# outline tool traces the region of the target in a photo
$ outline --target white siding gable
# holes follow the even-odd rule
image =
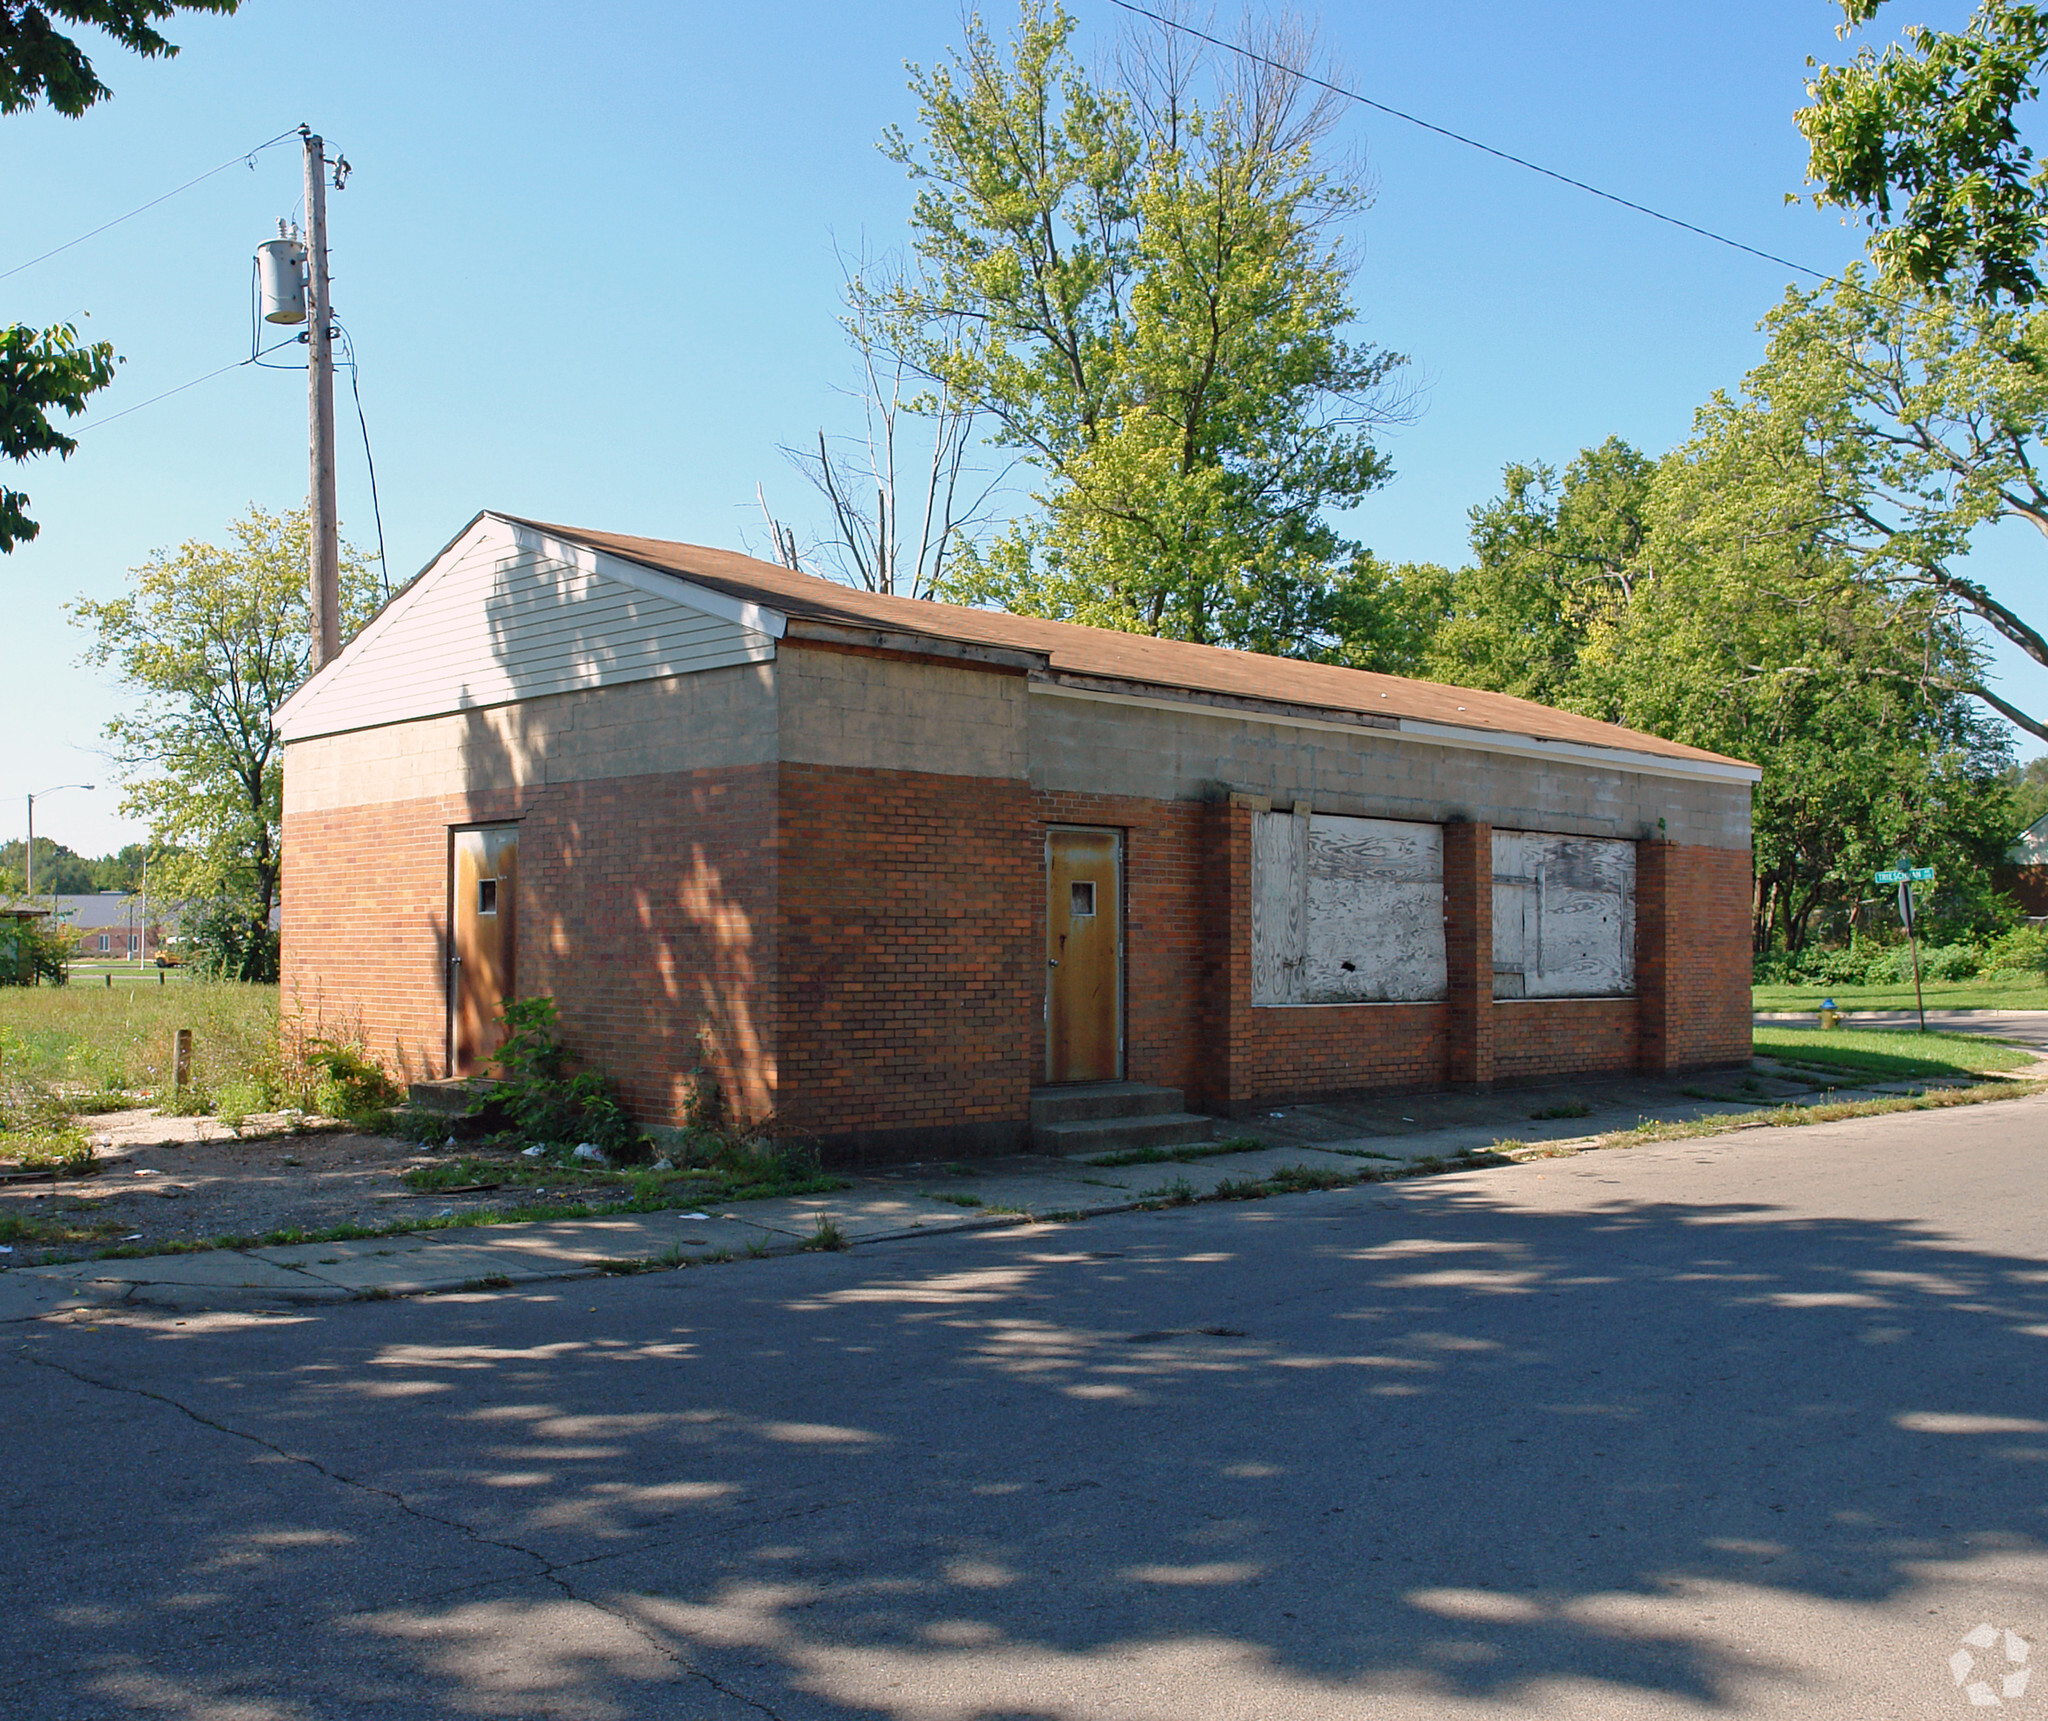
[[[279,728],[290,740],[511,703],[554,694],[771,660],[783,618],[677,578],[584,547],[566,545],[522,525],[485,515],[282,709]]]

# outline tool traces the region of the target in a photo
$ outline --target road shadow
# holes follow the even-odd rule
[[[1242,1713],[1421,1714],[1457,1701],[1513,1706],[1572,1689],[1602,1713],[1747,1711],[1758,1690],[1818,1693],[1845,1651],[1816,1643],[1810,1662],[1728,1650],[1734,1616],[1787,1604],[1900,1608],[1945,1568],[2039,1557],[2048,1543],[2048,1421],[2039,1388],[2048,1281],[2041,1257],[1985,1253],[1914,1222],[1818,1219],[1747,1201],[1538,1210],[1450,1178],[1388,1195],[1313,1196],[499,1296],[353,1309],[255,1327],[218,1323],[38,1340],[10,1379],[78,1419],[78,1461],[118,1463],[190,1440],[205,1463],[169,1459],[167,1492],[150,1499],[148,1560],[93,1545],[91,1504],[13,1517],[71,1559],[60,1582],[18,1583],[0,1637],[69,1694],[169,1715],[351,1713],[351,1693],[377,1692],[376,1713],[1031,1718]],[[1881,1652],[1911,1661],[1945,1702],[1956,1620]],[[194,1620],[239,1622],[195,1644]]]

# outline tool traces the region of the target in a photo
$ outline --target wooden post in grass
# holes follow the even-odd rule
[[[171,1071],[174,1096],[182,1094],[190,1082],[193,1036],[190,1028],[180,1028],[175,1031]]]

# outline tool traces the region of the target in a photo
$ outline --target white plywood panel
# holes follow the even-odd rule
[[[1260,1005],[1424,1001],[1444,997],[1447,983],[1443,921],[1441,828],[1435,825],[1345,817],[1272,814],[1256,816],[1253,823],[1253,1002]]]
[[[1260,814],[1253,817],[1252,969],[1254,1006],[1298,1002],[1300,973],[1305,953],[1307,821],[1288,814]]]
[[[1635,987],[1635,845],[1631,842],[1528,832],[1494,832],[1494,995],[1501,997],[1594,997],[1628,995]]]
[[[456,545],[376,621],[286,714],[285,733],[295,739],[522,701],[571,691],[681,675],[773,658],[771,636],[685,601],[653,589],[637,570],[606,571],[607,558],[562,560],[489,520]]]
[[[1435,825],[1318,815],[1309,823],[1307,939],[1301,986],[1302,1002],[1381,1002],[1435,1000],[1446,995],[1447,975],[1443,918],[1442,829]]]

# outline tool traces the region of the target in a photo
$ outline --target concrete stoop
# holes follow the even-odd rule
[[[1184,1110],[1182,1090],[1125,1082],[1033,1089],[1029,1102],[1033,1151],[1061,1157],[1082,1157],[1137,1148],[1167,1148],[1211,1139],[1213,1120]]]
[[[491,1084],[487,1081],[468,1078],[416,1081],[409,1084],[408,1095],[410,1105],[414,1110],[451,1118],[463,1117],[468,1111],[470,1106],[486,1092]]]

